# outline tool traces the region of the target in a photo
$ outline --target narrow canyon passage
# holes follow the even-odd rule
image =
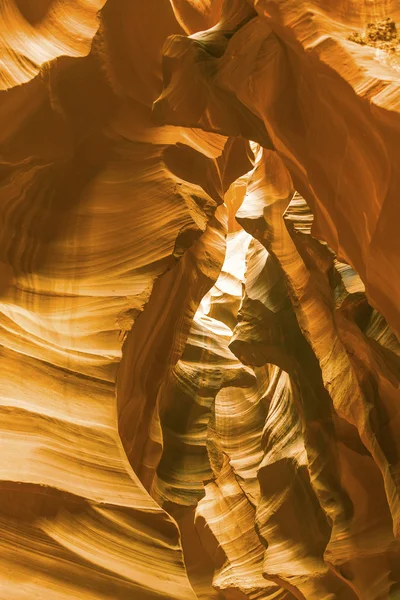
[[[400,238],[398,234],[400,175],[400,1],[394,0],[3,0],[0,4],[0,492],[0,600],[399,600],[400,594]]]

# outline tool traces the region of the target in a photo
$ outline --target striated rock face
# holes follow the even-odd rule
[[[400,66],[382,49],[352,42],[368,23],[388,17],[400,22],[398,0],[144,0],[4,0],[0,4],[0,426],[0,600],[293,600],[397,600],[400,596],[400,252],[398,195],[400,187]]]

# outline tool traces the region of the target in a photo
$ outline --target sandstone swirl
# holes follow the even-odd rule
[[[378,18],[400,19],[398,1],[253,0],[4,0],[0,7],[0,360],[0,600],[50,599],[133,600],[396,600],[400,594],[400,243],[398,234],[400,174],[400,75],[396,63],[376,48],[355,44],[348,36]]]

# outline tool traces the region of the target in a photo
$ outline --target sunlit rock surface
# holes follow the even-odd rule
[[[0,4],[0,446],[0,600],[342,600],[398,600],[400,594],[400,238],[398,234],[400,174],[400,72],[380,50],[348,40],[369,22],[389,16],[400,22],[400,3],[394,0],[4,0]]]

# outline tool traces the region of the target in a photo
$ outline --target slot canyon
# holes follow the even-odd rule
[[[400,0],[0,0],[0,600],[400,600],[400,33]]]

